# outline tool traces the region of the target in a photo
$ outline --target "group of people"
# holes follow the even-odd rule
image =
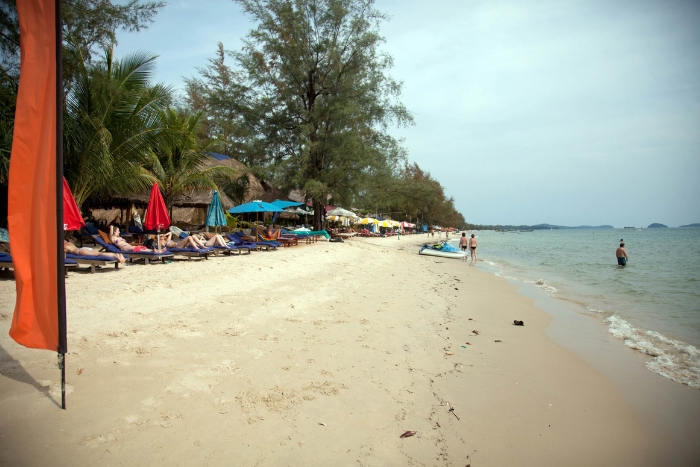
[[[477,261],[477,240],[474,234],[471,234],[471,236],[468,240],[465,233],[463,232],[459,244],[460,248],[466,253],[468,249],[469,250],[472,261]],[[467,261],[467,255],[464,256],[464,261]]]
[[[202,249],[219,246],[227,246],[227,241],[219,234],[204,234],[190,235],[178,241],[173,240],[171,232],[160,235],[160,247],[151,248],[141,245],[132,245],[120,236],[120,231],[118,227],[110,226],[109,240],[114,245],[125,253],[152,252],[160,253],[165,252],[167,248],[185,248]],[[127,260],[121,253],[102,252],[98,252],[89,247],[77,247],[70,238],[64,241],[64,252],[81,256],[93,256],[110,257],[116,259],[119,263],[123,263]]]
[[[168,248],[184,248],[203,249],[218,246],[226,247],[227,241],[219,234],[210,234],[208,238],[204,237],[204,234],[190,235],[178,241],[173,241],[171,232],[159,235],[159,243],[160,247],[152,248],[152,249],[145,246],[133,245],[129,244],[124,238],[120,236],[120,231],[118,227],[110,226],[110,241],[121,250],[125,252],[155,252],[159,253],[163,252]]]

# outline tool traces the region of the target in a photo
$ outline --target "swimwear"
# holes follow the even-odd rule
[[[471,246],[471,249],[474,250],[478,247],[475,246]]]
[[[78,255],[82,254],[79,252],[82,250],[93,251],[93,249],[88,247],[82,247],[78,249],[77,248],[77,253]]]
[[[467,246],[465,245],[461,245],[461,249],[464,251],[468,250],[467,249]]]
[[[132,251],[135,252],[139,252],[146,251],[149,249],[143,246],[135,246]]]
[[[617,257],[618,265],[623,266],[625,266],[627,262],[627,258],[623,257]]]

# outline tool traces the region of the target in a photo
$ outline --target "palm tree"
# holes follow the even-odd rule
[[[132,54],[119,61],[114,59],[112,51],[107,50],[103,61],[82,68],[66,100],[64,132],[64,172],[74,194],[77,204],[81,205],[88,197],[106,197],[116,194],[129,194],[143,191],[151,185],[155,177],[141,166],[152,148],[157,145],[163,128],[161,113],[171,99],[171,89],[160,84],[149,85],[156,56],[142,53]]]
[[[160,113],[160,120],[163,126],[157,142],[147,158],[146,166],[152,175],[158,182],[163,194],[164,200],[172,218],[172,210],[174,201],[176,197],[189,191],[195,191],[211,189],[218,189],[215,180],[232,177],[237,171],[229,167],[220,166],[206,167],[209,157],[206,151],[210,144],[200,144],[198,137],[203,121],[201,112],[193,114],[179,114],[176,110],[169,108]]]

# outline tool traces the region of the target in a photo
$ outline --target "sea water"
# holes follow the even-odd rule
[[[611,334],[620,339],[628,346],[650,356],[647,366],[650,370],[696,389],[700,389],[700,228],[669,228],[665,229],[565,229],[510,233],[487,231],[477,232],[479,260],[496,268],[498,274],[513,280],[532,284],[543,289],[551,296],[577,304],[573,308],[604,320]],[[617,266],[615,252],[622,238],[630,259],[626,267]]]

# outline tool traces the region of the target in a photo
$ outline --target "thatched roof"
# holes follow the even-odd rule
[[[225,159],[221,160],[208,156],[202,168],[209,168],[219,166],[229,167],[235,169],[239,175],[246,173],[249,180],[249,188],[244,201],[246,202],[258,199],[264,194],[265,190],[260,182],[249,170],[244,164],[234,159]],[[175,197],[173,204],[178,207],[203,207],[208,206],[211,202],[213,194],[213,190],[193,191]],[[141,206],[147,205],[149,199],[150,191],[146,191],[142,193],[131,195],[119,195],[112,198],[113,203],[117,205],[130,204],[135,204]],[[222,207],[226,210],[236,205],[225,193],[220,192]],[[106,208],[109,203],[103,202],[98,204]]]

